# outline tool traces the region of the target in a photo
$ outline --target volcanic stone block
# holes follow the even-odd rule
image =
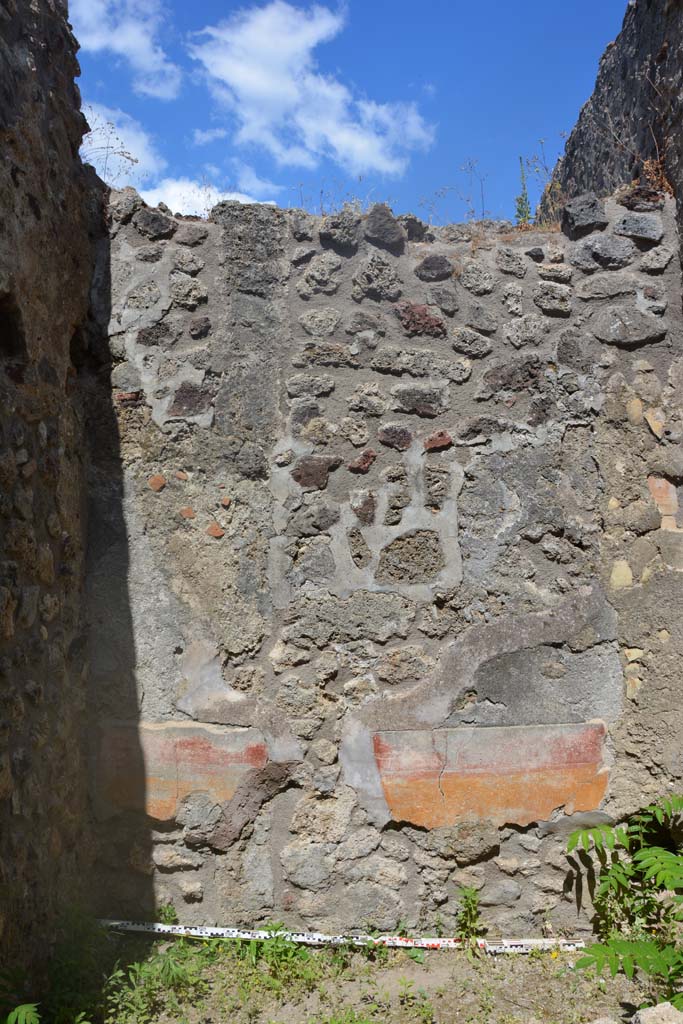
[[[256,730],[248,728],[232,728],[186,722],[134,723],[109,722],[103,725],[98,758],[98,798],[106,808],[144,812],[151,818],[160,821],[172,821],[181,802],[189,793],[206,792],[219,804],[232,798],[245,772],[266,766],[268,756],[263,736]]]
[[[635,255],[635,248],[632,242],[627,238],[608,235],[594,235],[586,238],[574,247],[569,256],[569,261],[575,266],[587,273],[592,273],[600,267],[609,270],[617,270],[628,266],[632,261]]]
[[[407,237],[406,231],[393,215],[391,209],[385,204],[375,204],[369,212],[365,221],[364,230],[365,238],[372,243],[396,252],[401,252]]]
[[[431,289],[430,296],[431,302],[439,307],[444,314],[451,317],[456,313],[459,307],[457,296],[454,290],[447,286],[436,286]]]
[[[496,264],[502,272],[522,279],[526,273],[526,268],[519,254],[508,247],[501,247],[496,254]]]
[[[670,263],[673,257],[673,250],[666,248],[657,248],[650,251],[643,256],[640,265],[640,269],[647,273],[656,274],[662,273]]]
[[[465,324],[469,327],[483,334],[492,334],[497,330],[498,324],[498,320],[494,313],[483,305],[478,303],[471,303],[467,311],[465,317]]]
[[[423,259],[415,268],[415,273],[418,278],[426,282],[431,282],[445,280],[451,277],[453,273],[453,265],[449,259],[445,256],[436,254],[430,254]]]
[[[410,583],[427,582],[433,580],[444,567],[445,561],[438,534],[432,531],[422,530],[398,537],[385,547],[381,552],[376,577],[379,582],[406,582]]]
[[[606,726],[598,722],[566,725],[443,729],[375,733],[373,740],[375,759],[392,819],[427,828],[436,828],[464,821],[486,821],[524,825],[548,819],[554,810],[563,806],[567,814],[598,809],[607,791],[608,772],[602,761]]]
[[[338,328],[341,321],[341,315],[336,309],[328,307],[310,310],[300,315],[299,322],[307,334],[316,338],[322,338],[333,334]]]
[[[160,211],[143,206],[134,216],[133,221],[139,232],[149,238],[153,240],[168,238],[175,232],[177,226],[175,221],[165,215]]]
[[[588,192],[573,199],[566,205],[562,213],[562,220],[561,224],[563,232],[572,239],[576,239],[597,230],[602,230],[608,225],[608,220],[605,214],[604,202],[592,192]]]
[[[410,413],[429,418],[434,417],[448,410],[449,406],[449,398],[447,389],[444,385],[411,383],[396,385],[391,391],[394,402],[394,409],[401,412]]]
[[[493,344],[490,339],[467,327],[458,327],[453,333],[451,340],[452,347],[455,351],[473,359],[482,358],[489,354],[493,348]]]
[[[625,348],[630,348],[653,343],[663,339],[667,333],[667,325],[658,317],[642,312],[636,308],[624,309],[612,307],[600,312],[591,322],[592,332],[601,342]]]
[[[338,213],[325,218],[320,228],[319,237],[322,244],[331,246],[337,250],[346,254],[355,252],[358,246],[361,218],[352,208],[346,207]]]
[[[565,285],[549,282],[541,282],[533,294],[533,301],[547,316],[556,317],[567,317],[571,315],[571,289]]]
[[[472,293],[479,296],[491,293],[494,287],[494,281],[493,276],[487,268],[475,260],[470,259],[464,262],[460,279],[462,286]]]
[[[337,291],[339,284],[337,275],[341,267],[341,260],[331,252],[324,252],[314,257],[308,265],[303,275],[295,284],[300,297],[307,300],[316,294],[332,295]]]
[[[358,268],[353,278],[352,298],[359,303],[365,297],[378,301],[386,300],[394,303],[401,295],[401,283],[393,266],[378,254],[374,254]]]
[[[624,216],[614,225],[614,233],[632,238],[638,241],[649,243],[658,243],[662,239],[664,232],[662,221],[660,216],[656,214],[634,212]]]

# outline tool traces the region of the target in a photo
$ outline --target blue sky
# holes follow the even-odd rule
[[[519,156],[532,157],[544,138],[547,161],[551,167],[593,86],[601,53],[620,30],[626,0],[430,0],[418,6],[413,0],[349,0],[345,3],[274,0],[242,3],[219,0],[70,0],[70,17],[81,46],[81,88],[85,111],[94,130],[84,152],[113,185],[134,184],[150,202],[164,201],[180,212],[202,212],[224,196],[325,210],[350,198],[389,202],[397,212],[411,211],[437,222],[465,219],[469,209],[485,215],[512,218],[519,185]],[[528,181],[533,198],[538,192],[533,173]],[[117,154],[120,149],[137,158],[135,164]]]

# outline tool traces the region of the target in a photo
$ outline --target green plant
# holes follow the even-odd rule
[[[358,947],[359,951],[370,961],[380,964],[386,964],[389,957],[389,949],[385,946],[369,940],[365,946]],[[371,928],[366,928],[368,936],[373,939],[378,937],[383,933]]]
[[[196,1004],[209,988],[203,976],[204,968],[216,955],[219,945],[214,943],[197,944],[181,939],[154,953],[145,960],[115,969],[108,978],[105,990],[105,1024],[149,1024],[156,1020],[162,1008],[167,1011],[178,1013],[182,1002],[191,999]]]
[[[528,191],[526,171],[523,158],[519,156],[521,190],[519,195],[515,198],[515,208],[516,224],[519,226],[529,226],[532,218],[532,214]]]
[[[413,992],[414,985],[414,981],[401,976],[398,980],[399,992],[399,1002],[403,1005],[412,1005],[415,999],[415,996]]]
[[[269,934],[269,938],[265,939],[239,940],[236,947],[238,956],[248,961],[251,966],[255,967],[260,961],[264,963],[270,973],[275,976],[281,976],[291,971],[293,965],[299,965],[310,961],[310,954],[307,948],[293,941],[282,934],[284,930],[284,924],[280,922],[267,924],[265,929]]]
[[[6,1017],[6,1024],[40,1024],[41,1019],[38,1010],[38,1005],[34,1003],[29,1004],[24,1004],[17,1007]]]
[[[457,914],[456,933],[457,937],[467,942],[470,946],[474,946],[477,938],[485,934],[486,930],[481,921],[479,903],[479,896],[475,887],[463,886],[460,890],[460,907]]]
[[[160,905],[157,909],[157,916],[159,924],[174,925],[178,924],[178,917],[177,912],[173,904],[171,902]]]
[[[423,989],[419,989],[417,995],[416,1006],[415,1006],[417,1017],[421,1024],[433,1024],[435,1013],[434,1007],[429,999],[427,994]]]
[[[683,1008],[683,951],[673,943],[663,945],[655,939],[630,940],[612,937],[605,943],[592,945],[587,952],[576,964],[578,969],[593,968],[601,974],[607,966],[613,978],[620,970],[629,978],[633,978],[637,970],[646,977],[650,994],[653,1002],[668,1000],[679,1009]]]
[[[683,1008],[683,952],[680,941],[683,918],[683,854],[681,850],[681,819],[683,815],[683,796],[670,796],[646,807],[619,826],[602,825],[572,832],[567,845],[567,856],[574,873],[577,904],[581,904],[584,878],[593,901],[594,927],[602,942],[593,945],[577,963],[578,968],[594,967],[600,974],[607,967],[613,976],[621,971],[630,978],[637,972],[646,979],[649,997],[656,1001],[664,997]]]
[[[573,869],[577,901],[581,905],[584,878],[592,900],[595,913],[593,923],[598,935],[603,939],[614,933],[637,937],[655,935],[668,940],[681,917],[677,908],[683,899],[676,891],[683,888],[683,862],[678,835],[683,807],[683,797],[673,796],[648,806],[629,818],[625,824],[617,826],[602,825],[574,832],[570,835],[567,846],[568,861]]]

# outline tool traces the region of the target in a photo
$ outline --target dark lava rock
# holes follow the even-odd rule
[[[407,237],[404,229],[394,216],[390,208],[385,204],[375,204],[369,212],[365,221],[364,230],[365,238],[373,244],[399,253],[403,248]]]
[[[649,243],[659,243],[664,235],[664,230],[661,218],[658,214],[638,212],[634,212],[623,216],[614,226],[614,233],[632,238],[638,241]]]
[[[143,235],[153,240],[171,237],[176,230],[177,226],[174,220],[160,212],[147,207],[143,207],[134,215],[133,222],[138,231]]]
[[[419,279],[427,282],[431,282],[445,280],[451,277],[453,273],[453,265],[448,258],[442,255],[430,254],[421,261],[415,269],[415,274]]]
[[[605,214],[604,202],[592,192],[588,192],[571,200],[563,209],[561,225],[564,233],[571,239],[576,239],[597,230],[603,230],[608,224],[608,220]]]
[[[378,433],[378,438],[380,442],[386,446],[399,451],[406,451],[410,446],[412,442],[412,434],[409,428],[399,423],[388,423],[381,427]]]

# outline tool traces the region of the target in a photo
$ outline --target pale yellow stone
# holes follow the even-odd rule
[[[640,398],[634,397],[627,401],[626,406],[627,416],[630,423],[634,425],[639,425],[643,420],[643,404]]]
[[[608,504],[608,510],[613,511],[620,508],[620,504],[619,500],[615,497],[610,497]]]
[[[643,571],[641,575],[641,583],[645,584],[649,581],[652,576],[653,572],[651,567],[647,566]]]
[[[626,680],[626,694],[628,699],[634,699],[642,686],[642,680],[637,677],[631,677]]]
[[[636,647],[625,648],[625,654],[628,661],[631,662],[639,660],[643,655],[645,653],[643,649]]]
[[[663,435],[666,422],[665,416],[663,412],[659,407],[649,409],[643,416],[653,434],[660,440]]]
[[[661,529],[664,530],[673,531],[677,529],[676,518],[673,516],[665,515],[667,516],[662,516],[661,523]]]
[[[615,590],[622,589],[629,587],[633,584],[633,577],[631,568],[628,562],[622,558],[614,562],[611,574],[610,583],[611,588]]]
[[[671,634],[667,629],[660,629],[657,634],[660,641],[665,643],[669,641]]]

